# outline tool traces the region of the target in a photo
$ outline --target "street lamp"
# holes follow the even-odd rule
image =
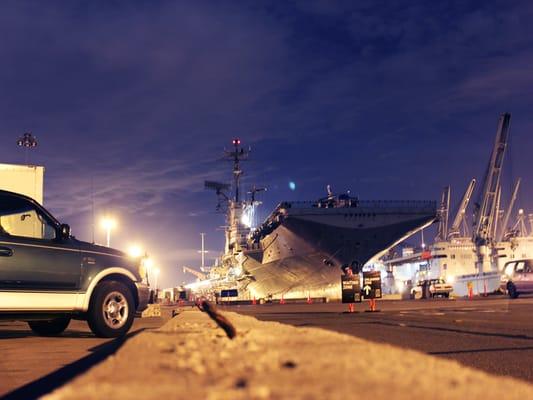
[[[106,234],[106,239],[107,247],[110,247],[111,234],[111,230],[116,228],[117,225],[116,220],[110,217],[104,217],[101,221],[101,225],[104,230],[105,228]]]
[[[141,257],[141,256],[146,253],[143,250],[142,246],[136,244],[132,244],[128,249],[128,254],[133,258],[137,258]]]
[[[37,142],[36,137],[33,136],[31,132],[25,132],[17,141],[17,145],[20,147],[24,147],[25,149],[25,163],[28,164],[29,158],[29,149],[37,147]]]

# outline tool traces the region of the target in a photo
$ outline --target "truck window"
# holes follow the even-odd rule
[[[525,264],[524,272],[529,273],[533,273],[533,260],[527,260],[526,259]]]
[[[517,273],[523,273],[525,268],[525,261],[517,261],[515,271]]]
[[[510,262],[505,265],[504,271],[505,275],[510,276],[513,274],[515,265],[516,265],[516,262]]]
[[[31,202],[15,196],[7,195],[0,195],[0,234],[14,236],[51,240],[56,237],[56,230],[39,212]]]

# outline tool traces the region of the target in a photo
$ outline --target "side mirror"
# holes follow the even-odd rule
[[[61,224],[60,227],[60,231],[61,239],[66,239],[70,238],[71,234],[70,227],[68,224]]]

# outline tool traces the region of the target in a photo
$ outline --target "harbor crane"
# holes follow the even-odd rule
[[[494,145],[483,183],[483,188],[481,202],[479,203],[474,222],[474,229],[472,238],[475,245],[478,258],[476,265],[479,273],[484,271],[486,262],[486,255],[488,255],[488,246],[494,242],[494,227],[499,211],[499,200],[501,188],[500,184],[502,168],[509,137],[510,113],[505,113],[500,116]]]
[[[185,273],[189,273],[197,277],[198,280],[203,280],[207,279],[207,275],[206,274],[189,267],[185,266],[183,266],[183,272]]]
[[[449,210],[450,206],[450,196],[451,190],[450,186],[446,186],[443,190],[441,200],[439,212],[439,219],[438,230],[437,235],[435,241],[445,241],[447,237],[448,233]]]
[[[466,214],[467,208],[470,202],[476,183],[476,179],[473,178],[470,182],[465,192],[464,193],[457,212],[452,224],[447,234],[447,238],[451,239],[462,236],[465,237],[469,235],[469,232]]]
[[[494,218],[497,211],[496,207],[498,202],[498,193],[500,189],[500,183],[502,167],[509,136],[510,117],[510,113],[505,113],[500,116],[496,138],[491,157],[484,180],[482,198],[474,223],[473,241],[480,246],[488,244],[494,238],[490,236],[493,232]]]
[[[502,225],[498,235],[496,239],[498,243],[499,242],[510,233],[508,225],[510,217],[516,201],[519,189],[521,182],[521,178],[518,178],[517,182],[516,182],[508,208],[505,213]]]
[[[519,209],[516,222],[512,228],[509,233],[511,237],[523,237],[528,236],[528,232],[525,220],[526,216],[523,209]]]

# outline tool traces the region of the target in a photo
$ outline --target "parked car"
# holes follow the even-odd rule
[[[116,337],[124,335],[131,327],[136,311],[143,311],[147,306],[150,291],[141,258],[134,259],[117,250],[77,240],[70,233],[70,226],[60,223],[45,209],[31,198],[19,194],[0,190],[0,319],[27,321],[33,332],[42,335],[58,335],[66,329],[71,319],[86,320],[91,330],[99,337]]]
[[[422,280],[418,282],[417,286],[412,289],[411,294],[411,298],[417,299],[423,298],[424,288],[426,291],[426,297],[433,297],[440,296],[448,298],[450,294],[453,290],[453,286],[441,278],[436,279]]]
[[[504,264],[502,279],[502,289],[506,291],[511,299],[517,298],[520,294],[527,293],[533,293],[533,259],[523,259],[508,262]]]

